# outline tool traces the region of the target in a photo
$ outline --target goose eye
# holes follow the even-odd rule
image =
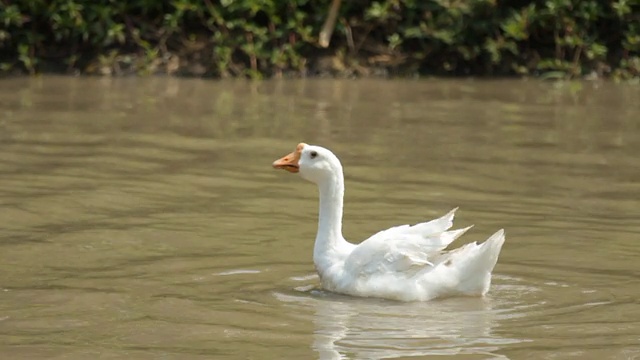
[[[313,159],[317,157],[318,153],[315,151],[311,151],[310,153],[310,157]]]

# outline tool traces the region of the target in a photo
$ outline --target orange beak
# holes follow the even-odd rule
[[[306,144],[305,143],[301,143],[297,145],[297,146],[295,151],[273,162],[272,166],[277,169],[283,169],[292,173],[299,173],[299,165],[298,163],[301,155],[302,150]]]

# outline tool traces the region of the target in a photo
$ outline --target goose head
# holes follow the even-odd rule
[[[340,161],[330,150],[319,146],[310,145],[303,143],[297,145],[295,151],[277,160],[272,164],[275,169],[283,169],[292,173],[299,173],[304,179],[320,185],[333,178],[337,175],[342,176],[342,167]]]

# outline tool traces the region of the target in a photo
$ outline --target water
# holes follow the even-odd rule
[[[640,231],[640,128],[640,87],[605,83],[546,83],[534,81],[430,80],[426,81],[318,80],[249,83],[164,78],[120,79],[43,77],[30,79],[5,79],[0,82],[0,354],[11,359],[306,359],[422,358],[431,355],[455,359],[605,359],[640,359],[640,276],[638,235]],[[457,243],[482,240],[501,227],[507,230],[507,240],[495,271],[494,284],[488,297],[447,299],[425,303],[406,303],[341,296],[319,290],[311,259],[316,225],[317,189],[295,175],[271,169],[270,162],[291,151],[300,140],[329,147],[341,157],[346,173],[345,236],[356,243],[382,228],[434,218],[459,205],[458,226],[477,225]]]

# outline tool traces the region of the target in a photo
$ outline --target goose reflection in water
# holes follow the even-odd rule
[[[524,340],[501,337],[493,331],[499,320],[511,317],[508,313],[493,309],[492,298],[454,298],[428,302],[403,303],[384,300],[356,298],[338,295],[319,290],[314,290],[302,295],[277,294],[278,299],[295,307],[312,308],[314,328],[314,339],[312,347],[319,355],[319,359],[375,359],[435,355],[468,355],[472,354],[488,356],[495,359],[508,359],[497,352],[502,345],[521,342]]]

